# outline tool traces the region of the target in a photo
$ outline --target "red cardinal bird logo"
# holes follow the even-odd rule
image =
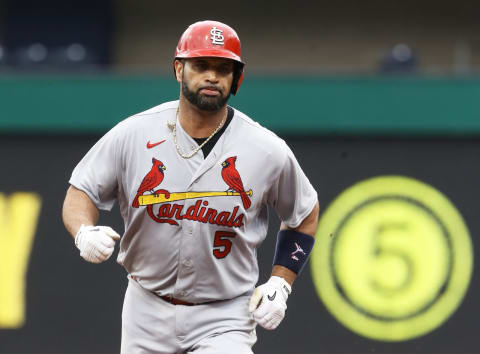
[[[234,191],[239,193],[242,200],[243,205],[246,211],[251,205],[250,199],[245,191],[240,175],[235,166],[236,156],[234,156],[226,159],[222,164],[223,168],[222,167],[221,175],[226,184],[229,186],[229,190]]]
[[[132,204],[132,207],[137,208],[139,207],[139,203],[138,198],[142,195],[147,191],[151,191],[153,193],[153,189],[159,185],[163,181],[164,177],[164,171],[166,168],[162,162],[152,157],[152,163],[153,165],[151,169],[143,179],[135,197]]]

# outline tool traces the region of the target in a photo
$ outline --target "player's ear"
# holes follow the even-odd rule
[[[184,66],[184,62],[185,61],[176,59],[174,62],[174,66],[175,74],[177,82],[181,83],[182,79],[183,72]]]

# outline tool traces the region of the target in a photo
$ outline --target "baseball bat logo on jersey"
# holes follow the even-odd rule
[[[221,176],[228,187],[227,191],[185,192],[170,192],[164,189],[153,190],[160,185],[163,181],[166,168],[162,162],[154,158],[152,160],[152,168],[143,179],[132,203],[132,207],[146,206],[148,215],[157,223],[166,223],[177,226],[180,224],[175,220],[181,220],[185,219],[229,227],[239,227],[243,226],[244,213],[238,214],[239,206],[235,206],[231,211],[220,211],[214,208],[208,207],[209,201],[200,199],[183,213],[184,205],[173,202],[182,200],[221,196],[226,197],[239,197],[246,211],[251,205],[250,197],[253,193],[252,189],[245,191],[241,177],[235,166],[237,156],[233,156],[226,159],[222,164]],[[154,212],[153,205],[161,204],[157,212]],[[151,194],[143,195],[147,192]]]

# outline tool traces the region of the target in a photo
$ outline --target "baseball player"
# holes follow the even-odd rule
[[[317,194],[284,141],[242,113],[227,105],[230,94],[236,94],[242,82],[244,66],[239,38],[233,29],[221,22],[203,21],[191,25],[180,38],[174,58],[174,73],[180,87],[179,101],[165,103],[122,121],[98,141],[73,170],[63,209],[63,220],[83,258],[89,262],[100,263],[111,257],[116,241],[120,240],[120,249],[117,261],[127,270],[129,282],[123,304],[121,352],[127,354],[145,353],[248,354],[256,340],[255,328],[257,324],[269,330],[275,329],[283,319],[294,279],[304,266],[313,247],[318,215]],[[256,256],[257,249],[266,236],[268,223],[267,206],[272,206],[282,221],[277,242],[271,277],[266,283],[255,288],[259,274]],[[97,226],[98,209],[110,210],[115,201],[119,202],[125,228],[122,236],[108,226]]]

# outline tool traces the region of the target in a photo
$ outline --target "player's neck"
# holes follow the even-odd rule
[[[179,122],[184,130],[193,138],[205,138],[210,136],[213,132],[226,117],[227,115],[227,106],[222,107],[219,111],[213,112],[201,110],[185,100],[180,100],[178,116]]]

